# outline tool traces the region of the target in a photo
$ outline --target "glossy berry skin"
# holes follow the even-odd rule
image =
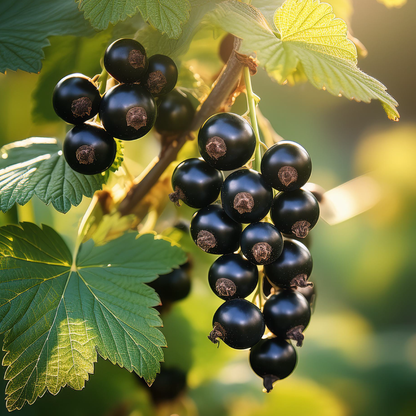
[[[94,175],[106,171],[113,164],[117,150],[117,146],[115,140],[102,128],[98,126],[87,124],[76,126],[67,133],[63,146],[63,153],[66,161],[73,170],[84,175]]]
[[[148,67],[148,59],[144,47],[138,42],[132,39],[127,39],[123,38],[115,41],[106,50],[104,57],[104,64],[105,68],[110,75],[121,83],[133,83],[139,81],[144,75]]]
[[[168,402],[173,401],[185,391],[187,386],[187,374],[182,369],[174,367],[167,367],[162,363],[160,373],[157,375],[155,380],[151,386],[149,387],[144,379],[140,377],[135,373],[134,373],[139,384],[143,386],[149,393],[153,403],[157,405]]]
[[[270,213],[272,220],[275,225],[283,234],[294,235],[299,238],[305,238],[309,232],[316,224],[319,218],[320,212],[319,204],[313,194],[307,191],[301,189],[290,192],[281,192],[274,197]]]
[[[176,85],[178,77],[178,72],[177,67],[173,60],[167,56],[158,54],[150,57],[149,60],[149,65],[143,81],[143,86],[155,97],[160,97],[170,92]]]
[[[157,108],[153,97],[144,88],[139,85],[135,84],[130,85],[126,84],[120,84],[110,89],[103,97],[100,108],[100,118],[105,129],[113,136],[123,140],[132,140],[140,138],[147,134],[153,126],[156,120]]]
[[[313,266],[313,262],[311,254],[305,245],[298,241],[290,239],[286,239],[284,242],[283,250],[280,257],[272,263],[265,266],[264,270],[271,283],[279,287],[284,288],[309,286],[307,280],[311,274]]]
[[[191,279],[185,267],[180,267],[165,275],[160,275],[157,279],[152,282],[148,283],[158,294],[161,300],[162,304],[178,301],[183,299],[187,297],[190,292],[191,288]]]
[[[245,259],[239,254],[228,254],[220,257],[211,265],[209,272],[208,278],[211,289],[216,295],[222,299],[227,300],[238,298],[244,298],[250,295],[256,287],[258,282],[258,268]]]
[[[315,308],[316,300],[316,284],[305,287],[298,287],[296,290],[300,293],[305,297],[309,304],[311,309],[311,313],[313,313]]]
[[[231,218],[238,222],[245,223],[249,223],[258,222],[266,216],[270,209],[273,199],[273,193],[272,189],[264,180],[261,174],[253,170],[246,169],[242,169],[232,173],[226,179],[222,188],[221,193],[222,204],[224,209]]]
[[[311,285],[304,287],[299,287],[295,290],[300,293],[305,297],[309,304],[311,309],[311,313],[313,314],[315,308],[316,294],[316,284],[312,285]],[[263,280],[263,292],[266,297],[270,296],[273,287],[276,291],[276,287],[272,285],[267,277],[265,276]]]
[[[194,208],[202,208],[212,203],[218,198],[223,181],[223,177],[221,172],[213,168],[201,159],[192,158],[182,162],[176,167],[172,176],[172,186],[174,193],[170,194],[170,199],[176,203],[181,200],[187,205]]]
[[[295,369],[297,362],[297,354],[295,349],[291,344],[284,340],[279,338],[273,338],[269,339],[263,339],[251,349],[249,358],[251,367],[256,374],[264,379],[264,386],[267,392],[270,392],[273,388],[273,383],[289,376]]]
[[[232,220],[219,205],[209,205],[195,213],[191,221],[190,232],[195,244],[205,252],[213,254],[228,254],[238,250],[242,227],[240,224]]]
[[[158,113],[155,125],[155,129],[160,135],[168,136],[178,134],[186,131],[190,128],[195,112],[195,110],[190,100],[179,92],[175,90],[173,90],[165,96],[161,98],[158,104]]]
[[[281,141],[267,150],[262,159],[261,164],[261,171],[266,181],[274,188],[280,191],[292,191],[301,188],[308,180],[311,174],[312,169],[312,165],[310,157],[306,150],[300,144],[290,141]]]
[[[222,304],[215,313],[213,319],[213,329],[208,338],[213,342],[217,343],[221,340],[233,349],[244,349],[249,348],[259,342],[263,335],[265,328],[264,319],[260,309],[249,301],[242,299],[233,299]]]
[[[81,74],[71,74],[61,79],[57,84],[53,92],[53,106],[55,111],[58,116],[68,123],[79,125],[92,118],[98,113],[101,100],[100,94],[96,86],[91,79]]]
[[[309,304],[305,297],[297,291],[288,289],[290,290],[282,290],[271,296],[265,303],[263,312],[266,325],[272,333],[281,338],[289,339],[293,339],[297,341],[297,346],[302,346],[303,338],[303,330],[308,326],[311,316],[311,312]]]
[[[233,170],[242,167],[252,156],[256,146],[256,139],[252,127],[245,119],[238,115],[231,113],[219,113],[209,118],[200,129],[198,136],[198,143],[201,156],[212,166],[221,170]]]
[[[252,263],[258,265],[266,265],[271,263],[278,259],[282,252],[283,248],[283,239],[281,233],[272,224],[265,222],[260,222],[251,224],[243,230],[241,238],[241,247],[243,255]]]

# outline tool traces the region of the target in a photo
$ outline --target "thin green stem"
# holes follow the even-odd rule
[[[253,128],[256,139],[256,147],[254,156],[253,169],[260,172],[260,168],[262,155],[261,148],[261,141],[258,124],[256,110],[257,103],[259,102],[259,97],[254,94],[252,87],[250,72],[248,67],[244,67],[244,77],[246,88],[246,94],[249,113],[250,121]]]
[[[258,268],[258,272],[259,278],[257,288],[252,300],[252,303],[257,303],[257,306],[262,310],[264,302],[263,290],[263,286],[264,276],[263,271]],[[256,301],[258,297],[258,302],[256,302]]]
[[[97,82],[99,83],[99,91],[102,96],[106,91],[106,87],[108,76],[109,75],[105,68],[103,68],[101,73],[99,77]]]
[[[76,272],[76,261],[79,250],[83,240],[88,231],[90,223],[89,221],[91,216],[98,201],[98,197],[94,196],[89,206],[82,219],[79,227],[77,236],[73,253],[72,264],[72,270]]]

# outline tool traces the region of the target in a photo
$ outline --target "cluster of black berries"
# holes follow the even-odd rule
[[[193,106],[187,98],[177,91],[173,91],[178,78],[178,70],[172,59],[163,55],[155,55],[148,58],[144,48],[140,43],[132,39],[119,39],[110,45],[105,52],[104,59],[105,69],[118,83],[102,96],[93,80],[81,74],[72,74],[59,81],[53,92],[53,105],[56,113],[65,121],[76,126],[67,133],[63,150],[66,161],[72,169],[80,173],[90,175],[105,171],[112,165],[116,157],[117,147],[114,138],[128,141],[138,139],[147,134],[154,126],[159,133],[163,134],[167,131],[174,133],[187,128],[193,117]],[[95,123],[84,123],[98,114],[102,125]]]
[[[172,176],[173,194],[169,197],[175,202],[181,200],[186,204],[199,210],[192,218],[190,231],[194,241],[204,252],[221,255],[212,265],[209,272],[209,283],[214,293],[225,301],[213,315],[213,329],[208,338],[215,343],[221,340],[232,348],[243,349],[251,348],[250,363],[254,372],[263,378],[266,390],[270,391],[275,381],[287,377],[294,370],[297,360],[296,351],[288,340],[295,340],[300,347],[304,339],[303,331],[308,325],[311,313],[310,304],[297,288],[306,288],[312,284],[308,280],[312,270],[312,258],[307,247],[296,239],[304,239],[317,222],[320,214],[318,201],[312,193],[301,188],[309,179],[311,172],[311,160],[305,149],[297,143],[286,141],[279,142],[265,152],[261,162],[261,173],[243,167],[251,158],[256,146],[256,139],[251,125],[242,117],[228,113],[220,113],[207,120],[200,130],[198,137],[199,150],[203,159],[188,159],[179,164]],[[265,274],[274,287],[273,293],[267,300],[262,311],[254,304],[244,299],[252,293],[259,283],[258,266],[263,266]],[[235,170],[223,181],[223,170]],[[221,193],[221,204],[213,204],[218,198]],[[269,214],[273,224],[264,220]],[[266,326],[270,332],[265,336]],[[249,224],[243,229],[243,224]]]

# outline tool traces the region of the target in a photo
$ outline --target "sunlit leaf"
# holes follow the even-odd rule
[[[300,68],[315,87],[325,89],[334,95],[341,95],[357,101],[369,102],[373,99],[379,99],[390,120],[398,120],[399,116],[396,107],[398,103],[386,91],[386,87],[378,81],[360,70],[356,65],[357,53],[354,45],[347,37],[347,27],[344,21],[335,18],[331,6],[318,0],[287,0],[276,12],[274,18],[274,30],[267,22],[263,15],[253,6],[231,0],[221,3],[211,15],[212,21],[244,40],[242,50],[246,53],[256,52],[259,61],[276,80],[283,83]]]
[[[169,271],[185,261],[185,255],[181,249],[148,233],[137,239],[137,233],[128,233],[104,246],[97,247],[90,241],[82,245],[74,265],[71,253],[62,239],[53,229],[44,225],[42,229],[31,223],[23,223],[19,226],[0,227],[0,333],[5,332],[4,347],[6,353],[3,363],[7,367],[5,378],[9,380],[6,390],[8,410],[20,409],[26,402],[31,404],[47,391],[56,395],[66,384],[78,390],[83,388],[94,368],[98,354],[111,362],[136,373],[151,383],[159,370],[159,363],[164,359],[161,347],[165,346],[164,336],[156,327],[162,326],[157,310],[152,308],[160,302],[153,289],[144,284]]]
[[[65,213],[73,206],[77,206],[81,203],[83,196],[92,197],[95,191],[101,188],[106,179],[106,175],[82,175],[72,170],[66,162],[62,154],[61,144],[54,138],[30,138],[25,140],[16,142],[3,146],[0,150],[0,209],[4,212],[8,211],[14,204],[25,205],[35,195],[46,204],[51,203],[57,211]]]
[[[85,16],[96,29],[102,30],[107,28],[110,23],[114,24],[136,14],[139,10],[145,20],[150,22],[153,26],[161,32],[166,33],[169,38],[178,38],[182,31],[181,25],[189,19],[190,4],[188,0],[125,0],[78,0],[80,10],[84,12]]]
[[[29,72],[39,72],[41,68],[41,61],[44,57],[43,48],[49,45],[48,36],[67,35],[87,36],[94,34],[91,26],[85,20],[73,0],[6,0],[0,2],[0,72],[4,72],[8,69],[13,70],[20,69]]]
[[[149,25],[136,32],[135,38],[141,42],[146,48],[146,50],[149,55],[158,54],[164,54],[176,58],[187,51],[192,40],[199,27],[202,20],[209,11],[213,10],[216,5],[221,0],[190,0],[191,7],[190,18],[183,26],[182,35],[177,39],[170,39],[167,35],[159,32]]]

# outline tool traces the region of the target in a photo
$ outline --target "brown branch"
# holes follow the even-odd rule
[[[205,120],[219,110],[222,104],[233,92],[240,77],[243,65],[236,57],[236,53],[241,45],[241,40],[236,38],[234,42],[234,49],[228,61],[223,70],[217,79],[212,90],[196,114],[189,130],[181,135],[175,140],[169,143],[167,147],[163,147],[159,155],[155,158],[133,186],[119,205],[118,210],[122,215],[127,215],[134,212],[135,208],[155,184],[166,169],[176,158],[179,151],[192,136],[192,132],[197,130]]]

